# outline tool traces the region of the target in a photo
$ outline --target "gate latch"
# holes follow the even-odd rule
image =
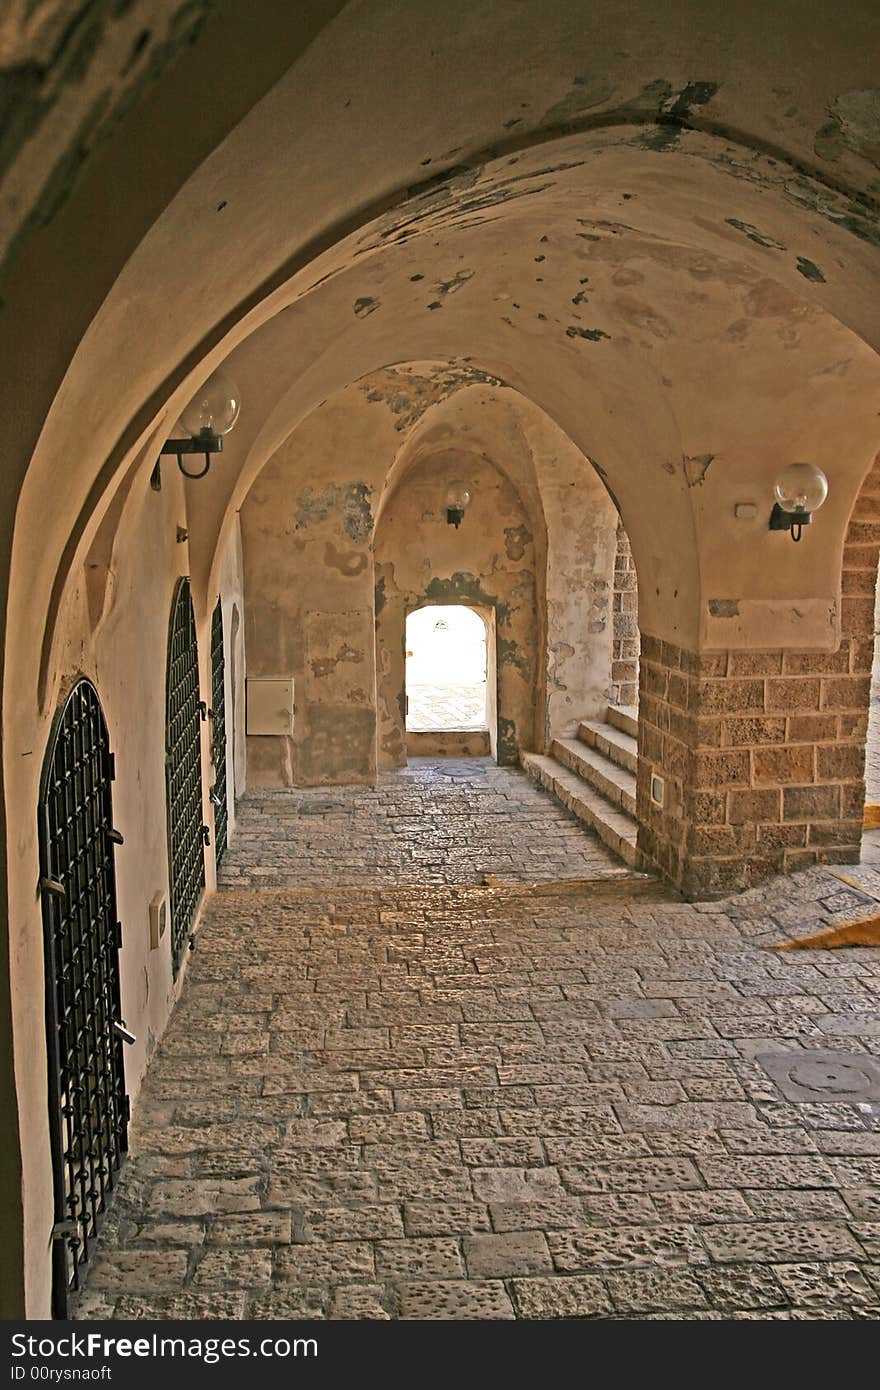
[[[211,845],[210,828],[206,825],[202,825],[202,833],[203,843],[207,846]]]
[[[52,1229],[51,1236],[52,1241],[59,1240],[78,1235],[78,1224],[75,1220],[69,1219],[59,1221],[54,1224]]]
[[[136,1036],[128,1029],[122,1021],[114,1021],[112,1026],[114,1031],[120,1036],[125,1043],[132,1045],[137,1041]]]

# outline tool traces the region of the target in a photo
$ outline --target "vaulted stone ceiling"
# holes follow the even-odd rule
[[[144,483],[158,446],[199,379],[227,356],[246,404],[221,464],[194,496],[190,524],[197,577],[206,592],[216,547],[254,476],[300,419],[345,385],[392,364],[429,360],[486,374],[538,404],[602,471],[627,523],[641,571],[647,627],[689,644],[718,638],[705,602],[737,596],[772,641],[832,642],[842,530],[876,448],[880,309],[873,288],[877,255],[875,97],[870,85],[871,9],[856,6],[844,31],[813,11],[808,33],[796,24],[798,7],[738,6],[735,22],[720,5],[637,7],[623,36],[598,7],[512,5],[504,13],[375,3],[347,6],[189,180],[135,250],[82,340],[46,423],[23,497],[21,516],[39,515],[44,547],[39,558],[23,556],[22,583],[49,601],[83,551],[126,468]],[[765,529],[772,479],[783,462],[811,457],[830,474],[832,495],[815,529],[810,566]],[[755,501],[759,518],[749,526],[731,520],[737,501]]]

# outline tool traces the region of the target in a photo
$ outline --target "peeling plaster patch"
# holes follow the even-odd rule
[[[516,725],[514,721],[499,714],[497,721],[497,758],[499,765],[515,765],[519,760],[519,748],[517,736]]]
[[[637,142],[642,148],[661,153],[676,148],[680,139],[682,127],[676,121],[669,119],[658,124],[652,129],[639,135]]]
[[[457,571],[449,579],[434,578],[430,581],[425,591],[425,599],[437,603],[459,603],[495,606],[495,597],[484,591],[478,578],[471,573]],[[498,617],[509,618],[509,609],[503,604],[498,607]]]
[[[325,521],[335,513],[340,514],[345,532],[355,543],[364,543],[369,540],[372,530],[373,519],[368,499],[369,488],[363,482],[337,486],[329,485],[316,495],[309,489],[301,495],[295,517],[297,527],[306,527]]]
[[[353,311],[356,316],[360,318],[366,317],[380,307],[380,302],[374,298],[368,297],[361,297],[355,300],[353,307]]]
[[[438,283],[436,286],[436,292],[442,296],[455,293],[458,290],[474,276],[475,272],[472,270],[461,270],[448,281]]]
[[[468,359],[457,359],[429,377],[406,371],[386,369],[367,378],[364,387],[367,400],[373,402],[384,401],[396,417],[395,430],[401,433],[413,426],[428,408],[447,399],[462,387],[477,384],[502,387],[507,384],[501,379],[470,365]]]
[[[689,82],[678,94],[668,98],[661,103],[661,109],[664,115],[683,120],[689,116],[693,107],[706,105],[714,96],[718,89],[718,83],[710,81]]]
[[[529,664],[518,643],[512,638],[504,637],[499,634],[497,638],[496,653],[498,666],[513,666],[525,676],[529,675]]]
[[[817,265],[809,259],[799,256],[797,259],[797,270],[808,280],[819,283],[826,283],[826,279],[824,275]]]
[[[346,577],[355,577],[360,574],[366,569],[368,562],[368,557],[365,551],[337,551],[332,542],[328,541],[325,546],[324,559],[327,566],[337,570]]]
[[[437,173],[409,188],[410,199],[414,200],[439,191],[447,195],[452,191],[459,191],[471,188],[478,182],[483,172],[482,166],[457,165]]]
[[[574,77],[572,89],[562,99],[546,111],[540,121],[539,125],[552,125],[563,124],[575,118],[582,112],[593,108],[609,100],[615,89],[613,84],[604,76],[591,77],[580,75]]]
[[[618,235],[622,232],[633,232],[637,230],[628,224],[608,219],[582,218],[580,217],[576,219],[579,225],[587,227],[597,228],[611,232],[612,235]]]
[[[707,604],[710,615],[719,618],[734,618],[739,616],[739,600],[735,599],[709,599]]]
[[[832,160],[839,159],[843,147],[880,167],[880,89],[860,89],[841,94],[830,109],[832,121],[819,129],[814,144],[815,153],[820,157]]]
[[[672,93],[670,84],[659,81],[650,87],[643,89],[643,95],[659,97],[659,105],[656,128],[638,136],[637,143],[642,147],[659,153],[674,149],[679,143],[682,131],[688,129],[692,107],[705,105],[718,91],[718,83],[703,81],[690,83],[678,93]]]
[[[753,225],[736,218],[726,218],[726,223],[743,232],[751,241],[765,248],[783,250],[787,249],[783,244],[778,242],[762,233]]]
[[[460,169],[431,180],[410,190],[410,197],[405,204],[386,214],[370,227],[360,239],[358,255],[391,241],[396,241],[425,232],[431,233],[456,224],[456,220],[518,199],[546,192],[554,184],[535,182],[549,175],[579,166],[583,160],[543,169],[535,170],[491,183],[479,190],[474,187],[484,175],[483,167]],[[527,185],[521,188],[512,186],[520,183]]]
[[[570,338],[580,337],[580,338],[592,341],[598,341],[602,339],[609,339],[610,335],[599,329],[587,329],[574,325],[566,327],[566,336]]]
[[[335,655],[324,658],[314,659],[310,662],[311,669],[316,678],[321,678],[332,674],[339,663],[344,662],[356,664],[365,661],[364,652],[353,648],[344,643],[338,649]]]
[[[505,549],[508,559],[516,561],[522,559],[527,545],[531,543],[533,537],[525,525],[505,528]]]
[[[698,456],[683,456],[683,466],[688,486],[692,487],[703,484],[709,468],[715,457],[711,452]]]

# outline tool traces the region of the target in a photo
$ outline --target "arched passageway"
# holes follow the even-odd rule
[[[534,5],[337,4],[221,6],[199,31],[202,7],[150,0],[151,25],[120,5],[96,27],[53,1],[7,20],[16,110],[0,184],[1,334],[12,368],[0,382],[8,466],[0,550],[5,585],[3,798],[8,940],[0,968],[3,1105],[13,1142],[2,1158],[3,1307],[41,1317],[49,1310],[53,1171],[44,1102],[50,1061],[40,1011],[45,961],[40,919],[39,772],[65,692],[83,674],[96,687],[119,764],[113,804],[126,838],[118,857],[120,999],[134,1034],[125,1077],[135,1097],[189,970],[186,944],[222,874],[256,888],[268,824],[316,877],[341,847],[394,873],[421,861],[434,886],[506,875],[502,834],[481,863],[395,857],[397,813],[447,800],[482,856],[492,810],[541,806],[551,840],[573,824],[515,772],[522,762],[590,815],[598,783],[617,804],[630,857],[691,898],[716,897],[860,853],[877,537],[877,416],[876,5],[854,0],[846,17],[748,4],[735,24],[721,0],[634,7],[624,38],[614,0]],[[465,603],[495,614],[498,767],[406,769],[405,614],[435,602]],[[242,415],[203,478],[185,481],[165,454],[158,491],[149,482],[179,414],[220,362],[240,388]],[[829,476],[829,496],[797,547],[766,525],[780,464],[809,459]],[[283,1073],[285,1026],[265,1018],[256,1050],[231,1031],[204,1070],[224,1085]],[[168,683],[167,616],[187,588],[186,678]],[[473,509],[458,529],[447,524],[443,496],[454,477],[473,485]],[[546,1064],[461,1033],[436,1045],[496,1049],[488,1069]],[[385,1031],[379,1050],[429,1066],[428,1045]],[[546,1053],[541,998],[529,994],[526,1042]],[[548,1239],[532,1256],[560,1275],[576,1256]],[[148,85],[186,42],[187,80]],[[481,1257],[459,1242],[442,1269],[472,1274]],[[343,1108],[330,1118],[341,1143],[367,1143]],[[170,734],[165,685],[188,733],[184,758]],[[696,1105],[697,1077],[675,1075],[673,1105]],[[449,948],[464,973],[491,973],[457,938]],[[609,870],[605,850],[584,838],[584,874]],[[502,1302],[522,1313],[534,1291],[506,1288]],[[403,1308],[391,1274],[377,1307]],[[385,1250],[359,1254],[378,1278]],[[491,1202],[466,1179],[467,1201]]]

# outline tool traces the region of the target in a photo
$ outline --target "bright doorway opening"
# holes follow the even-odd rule
[[[486,621],[471,608],[461,605],[432,605],[411,612],[406,619],[406,728],[408,732],[427,732],[485,730],[489,729],[488,686],[487,676],[489,656]]]

